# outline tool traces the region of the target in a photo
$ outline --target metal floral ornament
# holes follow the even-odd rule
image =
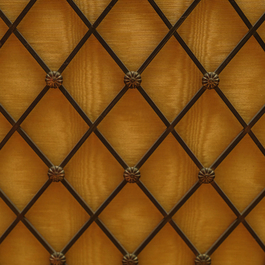
[[[209,73],[206,73],[202,79],[202,84],[205,88],[210,89],[212,89],[218,86],[220,80],[218,75],[216,73],[212,72],[207,72]]]
[[[123,175],[126,181],[130,183],[134,183],[139,180],[140,176],[140,171],[135,167],[130,167],[125,170]]]
[[[200,182],[203,183],[207,184],[212,182],[214,180],[215,176],[215,171],[210,168],[204,168],[200,170],[198,177]]]
[[[129,88],[136,88],[140,86],[142,79],[141,81],[141,76],[138,72],[132,71],[129,72],[125,75],[124,80],[125,85]]]
[[[65,175],[65,173],[62,167],[58,166],[52,166],[48,171],[48,175],[50,179],[54,182],[58,182],[63,180]]]
[[[65,255],[59,252],[56,252],[54,253],[50,256],[50,264],[55,265],[61,265],[65,264],[66,260],[65,256],[63,256]]]
[[[127,254],[123,257],[122,264],[125,265],[137,265],[138,263],[138,259],[136,255],[132,254]]]
[[[63,78],[59,72],[55,71],[53,71],[49,72],[46,76],[45,81],[46,81],[46,85],[50,87],[51,88],[58,88],[62,85],[63,81]]]
[[[201,254],[197,256],[195,260],[195,265],[209,265],[211,264],[211,260],[210,256],[209,256],[206,254]]]

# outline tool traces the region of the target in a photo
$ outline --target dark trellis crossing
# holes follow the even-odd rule
[[[210,169],[205,169],[199,160],[193,153],[174,128],[205,91],[206,87],[202,86],[188,103],[171,123],[167,119],[139,83],[138,90],[158,116],[167,128],[134,167],[130,168],[114,149],[97,128],[100,123],[126,92],[129,88],[126,84],[93,124],[89,118],[62,84],[59,88],[62,93],[87,124],[89,128],[71,151],[60,164],[61,169],[65,166],[88,138],[93,131],[99,139],[126,171],[140,169],[156,149],[171,132],[172,134],[199,169],[200,173],[207,172],[207,177],[212,178],[208,181],[212,185],[236,216],[234,221],[205,253],[201,254],[178,226],[172,219],[175,214],[203,183],[200,178],[168,213],[159,203],[139,178],[134,180],[138,186],[146,195],[164,217],[158,225],[131,255],[130,255],[98,217],[107,206],[128,182],[125,178],[112,193],[94,213],[88,205],[64,177],[61,182],[90,216],[90,218],[60,252],[56,252],[24,216],[53,181],[49,178],[23,210],[19,211],[10,199],[0,189],[0,196],[17,217],[8,228],[0,237],[0,244],[21,220],[29,230],[46,249],[51,255],[51,261],[56,258],[65,263],[65,254],[94,221],[124,256],[123,263],[130,261],[137,263],[137,257],[145,247],[168,222],[197,257],[195,262],[201,265],[203,260],[211,264],[210,257],[213,253],[238,225],[242,223],[265,252],[265,245],[245,219],[246,217],[265,196],[265,188],[241,214],[214,180],[214,171],[246,134],[250,136],[261,152],[265,155],[265,150],[251,129],[265,112],[265,105],[247,125],[243,119],[217,85],[214,88],[217,93],[243,127],[241,131],[211,166]],[[205,69],[178,33],[177,30],[198,4],[201,0],[194,0],[176,23],[172,25],[154,0],[147,0],[170,31],[166,35],[137,71],[140,75],[144,71],[170,38],[174,36],[203,75],[208,75]],[[92,25],[73,0],[67,0],[68,3],[88,28],[87,32],[58,70],[59,74],[63,72],[87,40],[93,34],[125,74],[129,72],[127,68],[102,37],[96,29],[119,0],[112,0],[98,18]],[[0,143],[0,151],[16,130],[40,158],[49,168],[55,168],[51,162],[20,126],[34,108],[50,88],[47,84],[19,119],[16,122],[1,104],[0,111],[12,126],[11,129]],[[0,41],[0,49],[4,44],[13,33],[43,69],[47,74],[51,71],[45,63],[16,28],[37,0],[31,0],[13,23],[8,18],[0,9],[0,16],[9,28]],[[249,29],[247,33],[215,71],[219,75],[249,39],[253,35],[264,51],[265,43],[256,31],[265,20],[265,12],[253,26],[234,0],[228,0]]]

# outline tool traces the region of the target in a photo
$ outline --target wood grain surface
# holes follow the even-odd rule
[[[119,0],[97,29],[101,35],[130,71],[136,71],[168,32],[168,29],[147,0]],[[202,0],[191,14],[180,27],[178,32],[207,71],[214,71],[249,30],[227,0]],[[124,74],[93,34],[63,72],[64,86],[92,121],[97,118],[124,86],[123,80]],[[57,70],[82,38],[88,29],[65,0],[38,0],[17,28],[52,71]],[[142,74],[142,87],[171,123],[201,86],[202,74],[173,36]],[[117,152],[129,166],[134,166],[164,131],[166,127],[136,88],[127,92],[97,127]],[[67,100],[59,89],[50,89],[21,125],[24,130],[54,165],[58,166],[89,128]],[[176,126],[176,130],[205,167],[209,167],[243,128],[214,90],[207,90]],[[141,168],[141,180],[166,211],[170,211],[196,181],[199,170],[174,137],[170,133]],[[65,167],[66,178],[95,212],[123,179],[123,169],[93,132]],[[45,73],[13,33],[0,50],[0,103],[16,121],[45,86]],[[265,103],[264,83],[265,54],[255,38],[251,38],[220,74],[220,88],[243,118],[247,124]],[[133,252],[161,221],[163,216],[136,184],[128,183],[98,217],[129,252]],[[60,251],[90,217],[61,183],[52,183],[25,216],[56,251]],[[211,185],[202,185],[174,216],[174,220],[200,252],[204,253],[219,237],[236,218],[234,214]],[[47,167],[16,131],[0,152],[0,188],[21,211],[47,179]],[[216,181],[239,210],[243,211],[264,187],[265,157],[247,134],[216,169]],[[170,225],[166,224],[139,255],[139,265],[194,265],[194,254]],[[122,255],[97,225],[93,223],[66,254],[68,265],[106,264],[111,265],[121,264]],[[49,265],[49,253],[20,221],[0,246],[0,264],[7,265],[27,264],[32,265]],[[265,260],[264,252],[241,223],[212,255],[212,265],[226,264],[263,265]],[[173,25],[193,1],[156,0],[156,2]],[[74,0],[90,21],[94,23],[110,1],[106,0],[94,1]],[[265,11],[265,0],[236,0],[253,25]],[[264,214],[264,199],[248,216],[247,220],[264,242],[265,239]],[[0,8],[13,23],[29,0],[0,0]],[[0,234],[2,234],[16,217],[0,198]],[[253,126],[253,132],[265,147],[264,121],[263,117]],[[0,113],[0,141],[12,127]],[[0,19],[0,39],[9,28]],[[265,22],[257,31],[265,42]]]

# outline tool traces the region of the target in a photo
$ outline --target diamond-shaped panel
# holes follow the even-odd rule
[[[193,265],[195,257],[193,253],[170,225],[171,224],[166,224],[161,230],[139,255],[139,259],[142,264],[149,265],[172,264],[182,264]]]
[[[248,29],[228,1],[210,0],[202,0],[188,18],[183,23],[178,31],[184,40],[195,54],[204,67],[210,72],[215,70],[219,65],[221,63],[248,31]]]
[[[50,254],[47,251],[23,224],[20,221],[18,224],[0,246],[0,263],[3,265],[19,265],[23,264],[34,265],[45,265],[49,264],[49,258]]]
[[[59,89],[50,89],[24,121],[21,126],[54,164],[59,165],[87,130],[88,126],[60,91]]]
[[[0,50],[0,62],[1,60],[0,69],[1,74],[0,83],[0,102],[15,119],[18,119],[41,91],[45,85],[44,79],[45,77],[45,73],[35,60],[17,38],[12,34]]]
[[[247,43],[243,47],[228,65],[224,70],[220,76],[220,88],[224,93],[240,114],[246,122],[249,122],[253,117],[260,109],[264,104],[265,93],[264,89],[265,75],[264,77],[265,60],[265,56],[264,51],[254,37],[251,37]]]
[[[102,231],[94,222],[84,233],[73,246],[66,255],[67,261],[70,264],[77,264],[82,265],[93,264],[112,265],[121,264],[122,254],[118,250]]]
[[[5,203],[1,198],[0,200],[0,217],[1,215],[0,222],[0,236],[4,233],[6,229],[10,226],[13,221],[15,220],[16,216],[13,212]]]
[[[235,264],[235,260],[240,264],[244,265],[255,264],[261,265],[264,264],[264,253],[257,243],[242,224],[239,225],[229,236],[214,253],[212,256],[212,264],[221,265],[225,264],[230,265]]]
[[[155,1],[162,11],[166,16],[169,21],[170,21],[172,25],[177,22],[177,21],[186,10],[191,4],[194,1],[190,0],[176,1],[171,1],[170,5],[167,1],[161,0],[157,0]]]
[[[0,125],[1,123],[0,130],[0,141],[4,140],[3,139],[12,127],[11,125],[1,113],[0,115]]]
[[[252,24],[252,25],[256,23],[256,22],[265,11],[265,2],[262,0],[257,0],[253,2],[249,1],[241,0],[237,0],[236,2],[245,15]]]
[[[15,0],[9,1],[11,0],[1,0],[0,7],[0,8],[5,14],[8,17],[9,21],[10,19],[13,23],[15,20],[26,6],[29,2],[29,0]],[[0,35],[1,37],[1,33]]]
[[[21,137],[16,131],[3,148],[0,153],[0,165],[1,169],[0,176],[0,186],[1,188],[11,200],[15,203],[18,208],[22,210],[30,200],[46,181],[48,179],[47,174],[47,166],[43,162]]]
[[[207,90],[204,93],[177,125],[175,128],[180,135],[205,167],[209,167],[217,158],[237,135],[241,131],[242,127],[237,120],[214,90]]]
[[[62,249],[89,218],[89,216],[85,211],[68,191],[61,183],[52,183],[48,188],[37,201],[29,211],[26,215],[26,217],[49,243],[53,247],[58,251]]]
[[[99,16],[104,10],[110,2],[111,0],[92,1],[75,0],[74,2],[75,2],[82,11],[87,17],[91,23],[94,23]]]
[[[259,202],[259,203],[250,213],[246,218],[246,219],[263,242],[265,241],[265,230],[263,225],[263,222],[265,214],[264,205],[265,207],[265,201],[264,199]]]
[[[19,25],[18,28],[23,35],[52,70],[57,70],[82,38],[87,30],[88,29],[66,1],[60,0],[55,1],[51,0],[38,0],[31,9]]]
[[[265,24],[263,21],[263,24],[258,28],[257,32],[260,36],[262,39],[264,43],[265,41]]]
[[[3,37],[6,32],[7,32],[8,28],[4,22],[0,19],[0,39]]]
[[[66,89],[68,90],[88,116],[93,121],[95,120],[124,86],[123,80],[124,78],[124,74],[116,63],[106,51],[93,34],[87,41],[67,68],[64,73],[64,81]],[[83,72],[79,70],[83,68]]]
[[[67,180],[72,184],[75,189],[86,201],[93,210],[96,210],[111,193],[123,179],[123,172],[124,170],[97,137],[96,135],[92,134],[71,160],[65,169],[67,172]]]
[[[249,136],[250,135],[246,135],[236,147],[232,151],[222,163],[220,164],[216,170],[216,181],[240,211],[243,211],[248,205],[261,191],[264,188],[265,182],[263,175],[265,168],[265,159],[261,152]]]
[[[263,115],[259,120],[252,128],[252,130],[256,136],[263,146],[265,146],[265,137],[264,133],[265,129],[265,116]]]
[[[142,86],[154,101],[165,116],[171,121],[175,118],[177,114],[181,111],[201,86],[202,75],[197,67],[189,57],[181,46],[173,36],[158,54],[143,73],[142,76]]]
[[[98,28],[99,32],[108,43],[130,70],[137,70],[140,66],[168,32],[167,28],[161,20],[147,0],[137,0],[133,1],[127,0],[119,1],[116,4]],[[126,40],[126,45],[124,45],[124,40]]]
[[[198,249],[200,252],[204,253],[221,235],[236,218],[234,214],[231,210],[210,184],[203,184],[180,209],[174,216],[173,218],[187,236]]]
[[[117,104],[110,112],[98,127],[113,146],[131,167],[138,162],[138,161],[157,139],[166,128],[162,122],[144,99],[136,89],[132,90],[128,90],[126,93]],[[123,113],[123,115],[119,114]]]
[[[146,162],[141,169],[141,179],[143,182],[154,196],[168,212],[173,207],[197,180],[198,173],[198,169],[194,163],[179,144],[171,133],[162,143]]]
[[[141,190],[134,184],[127,184],[106,208],[100,216],[100,218],[114,235],[123,245],[126,249],[130,252],[134,251],[139,244],[145,239],[164,217],[161,214],[155,207]]]

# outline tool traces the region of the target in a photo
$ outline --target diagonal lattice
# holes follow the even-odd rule
[[[137,89],[167,128],[139,161],[135,165],[139,170],[170,132],[200,170],[204,167],[174,128],[202,95],[206,91],[204,87],[198,88],[197,92],[171,123],[165,117],[142,86]],[[127,164],[98,129],[96,128],[127,91],[128,87],[124,86],[121,90],[93,123],[63,85],[59,89],[87,124],[89,128],[71,151],[59,165],[64,168],[91,134],[95,133],[99,139],[124,169],[128,168]],[[201,254],[172,218],[177,212],[202,184],[198,180],[173,208],[169,213],[165,210],[142,182],[139,179],[136,183],[159,211],[163,217],[161,221],[148,237],[137,247],[133,254],[138,255],[168,222],[184,241],[195,255]],[[88,205],[74,189],[65,178],[62,183],[89,215],[89,219],[60,252],[66,253],[93,222],[97,224],[123,255],[128,253],[111,232],[98,217],[127,183],[124,179],[94,213]],[[169,30],[167,34],[139,68],[138,73],[142,73],[173,35],[203,75],[207,72],[177,31],[180,26],[198,5],[201,0],[194,0],[174,25],[171,24],[154,0],[148,1]],[[87,32],[58,70],[61,74],[93,33],[103,47],[109,54],[124,73],[129,72],[127,68],[96,29],[119,0],[112,0],[92,25],[73,0],[67,0],[68,3],[88,28]],[[241,214],[215,181],[210,184],[227,204],[236,216],[235,220],[228,228],[207,251],[206,254],[211,255],[241,222],[265,252],[265,245],[245,219],[254,208],[265,196],[265,188]],[[263,115],[265,111],[265,106],[258,112],[248,124],[243,119],[219,87],[215,87],[216,92],[239,122],[243,128],[237,136],[212,164],[211,168],[216,169],[247,133],[265,156],[265,150],[251,129]],[[0,144],[0,150],[4,147],[12,135],[17,131],[40,158],[49,168],[54,165],[50,161],[20,126],[49,89],[46,85],[40,93],[16,122],[1,104],[0,111],[12,127]],[[36,194],[22,211],[19,211],[9,198],[0,189],[0,196],[17,217],[0,238],[1,244],[17,224],[21,221],[45,248],[50,253],[56,252],[25,217],[25,215],[51,183],[51,179],[47,181]],[[261,26],[265,19],[264,13],[253,26],[234,0],[228,0],[249,30],[215,71],[219,75],[223,70],[251,37],[253,35],[261,47],[265,51],[265,43],[256,31]],[[46,73],[51,70],[16,28],[37,0],[31,0],[12,24],[8,18],[0,9],[0,17],[9,28],[0,41],[0,49],[6,42],[11,34],[15,35]]]

